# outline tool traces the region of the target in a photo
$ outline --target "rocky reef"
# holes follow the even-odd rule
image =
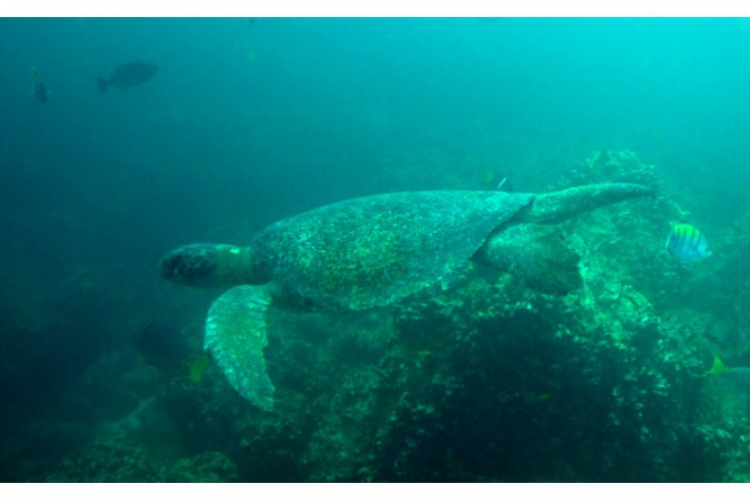
[[[628,151],[601,151],[572,166],[549,190],[596,182],[636,182],[657,188],[658,197],[604,208],[562,225],[567,243],[580,257],[581,286],[565,295],[543,293],[508,275],[478,267],[387,309],[337,316],[272,313],[266,355],[268,370],[277,387],[275,410],[269,413],[258,410],[232,390],[215,367],[210,366],[198,381],[190,379],[187,369],[143,375],[143,365],[111,378],[135,401],[114,418],[98,423],[96,432],[65,428],[73,441],[57,459],[22,480],[73,481],[733,481],[750,481],[750,461],[746,454],[750,433],[744,396],[730,389],[720,376],[706,375],[715,355],[731,366],[750,365],[750,296],[745,281],[733,271],[747,269],[750,217],[741,218],[729,228],[706,228],[717,247],[713,258],[683,267],[663,247],[671,223],[692,222],[690,212],[680,207],[659,177],[658,169]],[[181,326],[196,347],[202,331],[199,321]]]

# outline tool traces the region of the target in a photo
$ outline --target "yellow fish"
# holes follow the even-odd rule
[[[191,380],[195,382],[200,382],[205,371],[208,366],[209,366],[211,358],[208,354],[204,354],[204,355],[188,364],[189,374]]]
[[[718,356],[714,356],[713,364],[711,368],[708,372],[709,375],[716,375],[726,373],[730,371],[730,370],[723,362]]]

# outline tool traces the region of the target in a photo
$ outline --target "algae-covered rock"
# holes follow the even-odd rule
[[[106,440],[93,443],[71,456],[63,459],[60,469],[35,479],[39,481],[56,482],[222,482],[233,481],[237,474],[236,465],[220,452],[204,452],[192,457],[171,461],[158,462],[154,460],[140,448],[126,445],[115,440]]]

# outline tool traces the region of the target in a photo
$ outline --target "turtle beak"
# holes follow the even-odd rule
[[[216,270],[216,246],[211,244],[194,244],[180,247],[171,251],[162,258],[159,265],[161,277],[175,283],[193,286],[204,286],[212,281]]]
[[[174,252],[171,252],[161,259],[159,264],[160,274],[162,278],[172,281],[174,277],[178,272],[179,267],[176,265],[176,261],[175,257]]]
[[[171,281],[180,281],[180,270],[185,267],[181,264],[182,259],[178,249],[170,252],[162,258],[159,264],[160,274],[162,278]]]

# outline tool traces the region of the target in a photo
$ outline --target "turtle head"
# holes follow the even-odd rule
[[[198,243],[179,247],[169,252],[161,259],[159,267],[162,278],[166,279],[175,283],[198,287],[228,287],[243,284],[256,284],[263,281],[257,275],[250,249],[231,245],[208,243]]]

